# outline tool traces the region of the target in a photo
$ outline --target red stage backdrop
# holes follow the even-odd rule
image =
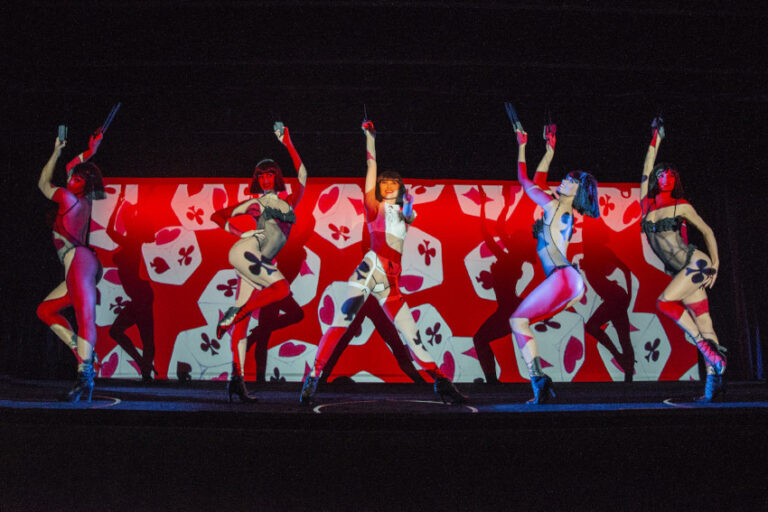
[[[103,362],[100,377],[138,378],[140,368],[115,340],[122,330],[141,353],[144,348],[141,329],[154,332],[155,366],[159,378],[228,379],[232,360],[229,334],[217,340],[214,329],[223,311],[234,303],[236,275],[228,263],[228,250],[237,239],[210,221],[211,212],[247,199],[248,179],[107,179],[107,199],[95,202],[90,240],[104,267],[97,310],[98,340],[96,351]],[[448,376],[459,383],[486,380],[481,360],[489,373],[493,367],[501,382],[527,381],[526,367],[509,333],[508,317],[519,302],[543,277],[530,227],[542,210],[526,198],[518,182],[492,182],[412,180],[405,182],[415,197],[416,218],[406,237],[401,285],[430,353]],[[639,187],[633,184],[607,184],[600,187],[600,219],[578,217],[568,255],[584,275],[587,291],[580,304],[534,326],[546,372],[556,381],[623,381],[626,369],[637,380],[698,379],[696,350],[672,322],[656,313],[655,301],[670,279],[640,233]],[[303,318],[284,314],[277,306],[254,314],[249,325],[250,338],[258,341],[248,352],[245,377],[251,381],[257,374],[256,353],[267,361],[262,371],[267,381],[302,381],[313,361],[318,341],[346,293],[346,282],[366,252],[368,237],[363,218],[362,179],[326,179],[310,177],[288,242],[276,260],[291,284],[292,294],[305,313]],[[414,370],[401,340],[387,323],[377,303],[369,300],[351,329],[347,347],[335,363],[329,380],[344,376],[359,382],[409,382],[425,375]],[[124,236],[121,246],[106,233],[111,219],[115,231]],[[115,213],[119,193],[124,193],[126,203]],[[295,179],[286,179],[288,188],[297,186]]]

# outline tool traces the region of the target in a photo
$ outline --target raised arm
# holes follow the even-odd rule
[[[79,164],[86,162],[96,153],[103,138],[103,134],[100,126],[89,138],[89,148],[85,151],[81,153],[73,159],[65,166],[68,173],[70,172],[72,168]]]
[[[487,229],[486,222],[487,221],[485,205],[487,201],[487,196],[481,184],[478,188],[480,196],[480,229],[483,240],[487,247],[498,260],[505,256],[505,253]],[[499,229],[499,225],[501,222],[503,230],[502,216],[505,218],[508,210],[508,204],[505,200],[505,206],[497,221],[497,232]]]
[[[38,187],[45,197],[52,200],[55,192],[59,187],[54,186],[51,182],[54,170],[57,162],[61,155],[61,151],[66,144],[66,141],[60,141],[57,136],[55,142],[54,149],[48,161],[43,168],[38,183]]]
[[[647,152],[643,168],[643,173],[641,178],[640,193],[640,202],[643,215],[647,214],[649,210],[648,198],[647,197],[650,178],[651,173],[655,164],[658,152],[661,142],[665,135],[662,119],[657,117],[652,121],[652,139]]]
[[[717,271],[719,267],[719,257],[716,239],[713,231],[698,214],[694,208],[688,202],[678,205],[677,209],[678,215],[682,216],[701,232],[705,242],[709,256],[712,262],[712,270],[710,274],[711,278],[706,284],[708,288],[712,287],[717,276]]]
[[[377,184],[377,168],[375,144],[375,130],[373,122],[365,120],[362,125],[362,129],[365,135],[366,141],[366,173],[364,193],[366,208],[375,210],[378,206],[378,202],[375,196],[375,191]]]
[[[543,207],[553,200],[552,196],[532,181],[527,174],[527,167],[525,159],[525,149],[527,142],[527,133],[521,129],[516,129],[516,134],[519,148],[518,155],[518,180],[523,187],[525,192],[534,202]]]
[[[537,167],[533,182],[540,187],[546,187],[547,175],[552,159],[553,160],[556,141],[556,124],[549,124],[544,127],[543,137],[546,142],[546,149],[545,153]]]
[[[294,146],[290,137],[289,129],[280,121],[274,123],[273,129],[278,139],[287,149],[292,159],[294,167],[297,173],[299,186],[299,190],[293,193],[292,207],[296,207],[302,197],[306,183],[307,177],[307,172],[306,168]]]

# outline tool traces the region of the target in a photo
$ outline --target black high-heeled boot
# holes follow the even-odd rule
[[[549,398],[555,398],[556,395],[554,391],[552,381],[550,377],[543,373],[541,366],[540,357],[536,356],[528,365],[531,383],[535,396],[526,403],[537,405],[546,403]]]
[[[446,377],[438,377],[434,383],[434,392],[440,397],[444,404],[447,403],[446,398],[450,401],[451,404],[463,404],[468,401],[468,397],[460,393],[451,381]]]
[[[240,375],[234,374],[228,383],[227,388],[229,402],[232,403],[232,395],[235,394],[239,397],[240,401],[244,403],[253,403],[258,402],[257,398],[249,396],[243,379]]]
[[[85,363],[85,362],[78,365],[78,374],[76,382],[64,398],[64,400],[75,403],[79,401],[82,395],[86,395],[86,402],[90,402],[92,398],[92,393],[94,386],[94,381],[95,373],[92,362]]]
[[[301,405],[307,406],[312,404],[314,400],[314,397],[318,383],[319,383],[320,377],[313,377],[310,375],[308,375],[305,380],[302,388],[299,401]]]

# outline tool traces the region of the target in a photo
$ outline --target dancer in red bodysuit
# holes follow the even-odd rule
[[[401,258],[408,226],[415,218],[411,196],[405,193],[405,187],[399,174],[389,171],[377,175],[374,125],[369,121],[364,121],[362,128],[366,138],[367,164],[364,199],[366,220],[370,236],[371,249],[365,256],[348,281],[348,297],[334,316],[333,324],[321,338],[312,371],[306,378],[301,392],[300,403],[307,405],[313,401],[317,385],[324,367],[341,338],[370,294],[376,297],[388,317],[398,329],[418,364],[434,379],[434,390],[444,401],[449,400],[453,403],[462,403],[467,400],[441,371],[424,347],[420,334],[404,297],[400,291]]]
[[[718,397],[724,391],[723,374],[726,368],[725,348],[720,345],[711,320],[706,289],[712,287],[716,279],[719,263],[717,246],[714,233],[684,198],[683,190],[679,175],[675,167],[664,163],[655,164],[658,150],[665,133],[661,118],[657,118],[652,122],[653,137],[646,156],[641,183],[640,199],[643,215],[642,228],[652,249],[665,265],[665,272],[674,277],[657,301],[658,309],[678,324],[691,338],[704,358],[707,372],[704,395],[698,400],[708,402]],[[702,233],[709,255],[687,243],[686,225],[688,221]]]
[[[64,268],[65,280],[51,292],[38,307],[37,314],[65,344],[71,348],[78,362],[78,378],[65,398],[76,403],[84,394],[90,402],[94,383],[94,347],[96,342],[95,308],[97,297],[96,285],[101,276],[101,266],[93,250],[88,247],[88,237],[93,199],[106,198],[100,170],[88,160],[95,154],[102,139],[102,132],[99,128],[89,139],[89,149],[79,155],[67,164],[67,188],[55,187],[51,182],[56,164],[67,141],[56,139],[53,153],[42,170],[38,185],[43,195],[59,204],[53,228],[53,239],[59,259]],[[77,324],[77,334],[60,311],[69,306],[74,307]]]
[[[262,160],[256,166],[249,192],[259,196],[214,213],[210,218],[224,229],[241,238],[232,247],[229,253],[229,260],[238,275],[238,289],[235,305],[228,310],[218,324],[216,336],[220,338],[233,325],[231,337],[233,362],[232,376],[228,386],[229,401],[235,393],[243,402],[257,401],[248,395],[242,375],[247,347],[246,331],[248,322],[244,321],[256,310],[284,299],[291,294],[290,285],[274,262],[275,257],[285,244],[296,217],[293,210],[302,198],[307,178],[307,171],[290,139],[289,130],[280,121],[274,124],[275,135],[288,150],[298,175],[298,189],[284,200],[277,194],[286,191],[281,170],[277,163],[269,159]],[[229,218],[244,214],[253,217],[257,224],[257,229],[242,232],[229,223]]]
[[[544,403],[550,395],[554,396],[551,378],[543,373],[535,337],[529,325],[551,317],[578,301],[585,291],[584,281],[578,269],[566,259],[567,248],[573,232],[574,219],[573,210],[592,217],[599,217],[597,190],[597,181],[589,173],[578,171],[570,172],[562,181],[555,193],[543,190],[537,183],[546,183],[546,176],[538,177],[534,182],[528,178],[525,156],[527,136],[516,116],[512,107],[508,104],[507,109],[516,132],[519,147],[518,164],[518,179],[527,195],[544,210],[543,215],[533,224],[533,232],[537,242],[537,252],[547,278],[526,296],[511,316],[510,323],[514,339],[522,354],[529,371],[534,397],[529,403],[538,404]],[[546,173],[554,154],[554,137],[546,145],[547,154],[537,169],[537,173]]]

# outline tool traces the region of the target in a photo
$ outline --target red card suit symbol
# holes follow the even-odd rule
[[[445,374],[448,379],[453,380],[455,371],[455,362],[453,357],[450,352],[445,352],[443,362],[440,366],[440,370]]]
[[[629,224],[635,219],[640,216],[641,212],[640,204],[637,202],[632,202],[626,209],[623,216],[623,221],[625,224]]]
[[[103,278],[104,279],[109,282],[117,285],[121,285],[121,283],[117,269],[113,268],[104,273]]]
[[[201,192],[203,189],[204,184],[202,183],[195,183],[191,184],[187,184],[187,195],[190,197],[195,195]]]
[[[113,352],[111,356],[107,360],[102,363],[101,367],[100,376],[104,378],[108,378],[113,376],[117,368],[119,360],[119,357],[116,352]]]
[[[584,348],[581,342],[575,337],[571,337],[568,342],[564,354],[564,368],[567,373],[572,373],[574,370],[578,361],[584,356]]]
[[[170,228],[165,228],[159,232],[156,237],[156,245],[163,245],[171,242],[177,238],[181,233],[181,228],[176,228],[168,229]]]
[[[301,354],[306,350],[306,346],[302,345],[295,344],[291,342],[287,342],[280,346],[278,355],[281,357],[295,357]]]
[[[328,295],[326,295],[323,300],[323,304],[319,312],[319,317],[321,322],[328,325],[332,323],[334,315],[334,302],[332,298]]]
[[[483,202],[481,196],[479,192],[476,188],[472,188],[467,192],[463,194],[466,197],[472,201],[479,206]],[[486,203],[491,200],[486,198]]]
[[[170,268],[166,261],[162,258],[158,256],[151,261],[150,265],[154,270],[157,274],[161,274],[169,270]]]
[[[412,292],[418,290],[422,286],[424,279],[422,276],[412,275],[405,275],[400,278],[400,285],[404,287],[408,292]]]
[[[338,198],[339,194],[339,190],[336,186],[328,192],[320,196],[318,203],[319,208],[322,213],[326,213],[336,202]]]
[[[415,322],[418,322],[420,315],[420,310],[414,310],[412,311],[412,315],[413,317]]]
[[[306,260],[304,260],[301,265],[299,273],[301,276],[308,275],[306,274],[314,275],[314,273],[306,262]]]
[[[221,209],[225,206],[227,198],[226,192],[219,188],[213,190],[212,200],[213,208],[216,212]]]

